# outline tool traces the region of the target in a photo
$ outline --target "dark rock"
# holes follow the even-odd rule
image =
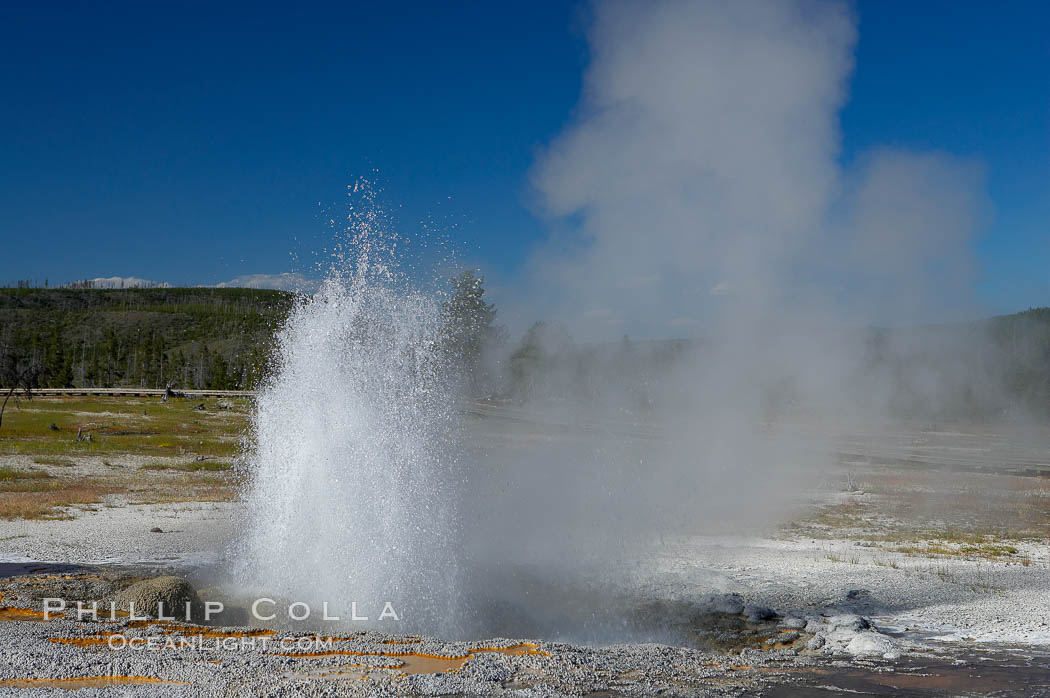
[[[749,605],[744,607],[742,611],[749,622],[760,622],[775,619],[778,615],[775,610],[766,606],[756,605]]]
[[[163,533],[162,529],[158,527],[154,527],[150,529],[151,534],[152,533]]]
[[[744,611],[744,604],[742,598],[739,594],[709,594],[700,599],[700,607],[703,613],[712,614],[739,615]]]

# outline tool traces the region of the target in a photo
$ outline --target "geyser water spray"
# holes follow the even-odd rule
[[[373,205],[351,210],[350,239],[316,295],[300,300],[276,338],[274,365],[257,398],[245,496],[248,524],[237,554],[241,583],[269,597],[305,602],[316,608],[327,602],[331,614],[349,620],[353,610],[373,621],[388,601],[413,628],[446,628],[455,611],[457,591],[456,534],[453,488],[460,476],[452,438],[457,421],[450,375],[440,356],[440,303],[433,295],[413,288],[394,262],[395,237],[383,232]],[[398,629],[385,618],[384,630]]]

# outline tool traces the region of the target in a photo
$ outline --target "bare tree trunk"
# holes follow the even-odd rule
[[[2,425],[2,420],[3,414],[9,399],[16,389],[16,386],[12,386],[7,392],[3,402],[0,406],[0,425]]]
[[[11,384],[3,401],[0,405],[0,424],[2,424],[2,417],[7,404],[10,398],[17,390],[22,389],[28,398],[32,398],[32,389],[37,386],[39,370],[31,366],[16,374],[12,373],[6,378],[11,379]]]

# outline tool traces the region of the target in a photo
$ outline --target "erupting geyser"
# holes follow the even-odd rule
[[[383,236],[372,211],[352,226],[351,253],[330,271],[318,294],[299,303],[277,335],[275,366],[259,393],[253,425],[255,439],[246,494],[248,529],[238,552],[241,578],[266,595],[319,605],[328,602],[331,612],[349,620],[353,601],[359,615],[376,616],[387,601],[415,627],[447,626],[455,602],[456,572],[452,485],[457,479],[457,460],[449,441],[455,415],[450,378],[439,356],[440,305],[434,297],[410,288],[391,260],[396,239]],[[397,629],[387,621],[383,629]]]
[[[350,238],[316,295],[301,298],[276,336],[275,363],[258,393],[245,489],[247,527],[236,551],[237,577],[244,592],[268,599],[266,609],[299,602],[364,628],[363,615],[375,628],[463,638],[495,635],[597,641],[667,638],[663,628],[633,622],[639,599],[711,587],[705,574],[690,572],[690,581],[672,580],[650,563],[654,545],[702,530],[702,523],[757,502],[753,479],[774,480],[768,468],[758,466],[788,452],[772,431],[737,433],[738,410],[729,396],[721,394],[717,412],[683,411],[706,418],[670,426],[690,439],[632,429],[618,410],[571,404],[535,404],[532,414],[558,422],[550,430],[524,418],[507,432],[461,429],[460,379],[447,349],[441,294],[420,289],[397,263],[397,236],[386,232],[372,200],[359,212],[351,210]],[[613,388],[621,378],[610,368],[602,382]],[[389,603],[399,617],[379,618]],[[709,394],[724,383],[711,379]]]

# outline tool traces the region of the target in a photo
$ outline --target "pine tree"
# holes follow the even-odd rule
[[[483,353],[489,344],[501,338],[501,329],[495,324],[496,314],[495,306],[484,301],[484,277],[476,275],[472,268],[452,279],[452,292],[443,308],[443,340],[446,357],[456,365],[465,377],[472,393],[476,393],[483,380],[482,369]]]

